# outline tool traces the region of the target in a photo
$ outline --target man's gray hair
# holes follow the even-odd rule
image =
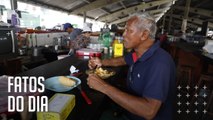
[[[154,40],[155,40],[155,36],[157,28],[155,20],[153,16],[146,12],[138,12],[134,14],[130,17],[132,17],[136,16],[138,19],[137,23],[136,23],[138,28],[141,30],[148,30],[150,33],[150,37]]]

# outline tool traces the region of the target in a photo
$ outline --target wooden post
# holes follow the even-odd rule
[[[172,18],[173,8],[171,8],[171,10],[169,14],[169,21],[167,31],[169,33],[171,33],[171,28]]]
[[[207,36],[209,28],[208,27],[209,22],[208,21],[204,21],[202,24],[202,28],[201,33],[203,36]]]
[[[190,7],[191,0],[186,0],[186,4],[184,12],[184,15],[182,23],[181,30],[184,34],[185,33],[187,25],[187,21]]]
[[[17,0],[10,0],[11,4],[11,9],[13,10],[17,10]]]
[[[85,10],[83,14],[84,18],[84,24],[86,21],[86,12]]]
[[[165,33],[164,32],[165,24],[165,19],[166,15],[164,15],[163,18],[162,25],[162,29],[161,34]]]

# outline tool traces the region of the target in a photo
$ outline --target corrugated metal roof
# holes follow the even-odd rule
[[[148,11],[151,13],[158,19],[163,16],[165,12],[167,16],[166,19],[168,22],[169,16],[173,15],[172,16],[173,20],[176,20],[175,21],[174,25],[178,25],[180,26],[184,13],[184,9],[186,2],[186,0],[18,0],[20,1],[39,5],[44,6],[48,6],[48,8],[51,8],[57,10],[63,11],[68,13],[71,14],[83,16],[83,13],[86,12],[86,16],[93,19],[111,24],[114,23],[112,24],[125,25],[123,24],[128,18],[128,16],[138,11]],[[210,27],[213,27],[212,25],[213,19],[213,11],[212,5],[213,7],[213,1],[211,0],[191,0],[191,6],[189,14],[189,23],[194,25],[192,26],[197,26],[202,24],[202,22],[208,20],[210,23]],[[172,10],[172,14],[169,12],[171,12],[170,8],[174,8]],[[173,1],[176,1],[176,4],[173,5]],[[205,14],[202,14],[204,9]]]

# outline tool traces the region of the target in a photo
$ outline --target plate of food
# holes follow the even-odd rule
[[[43,82],[45,86],[45,88],[56,92],[65,92],[70,90],[76,87],[80,84],[81,84],[81,80],[79,78],[72,76],[54,76],[56,77],[51,77],[47,79]]]
[[[106,79],[114,75],[115,75],[116,72],[114,70],[106,68],[98,67],[99,68],[87,70],[86,73],[87,74],[94,74],[98,75],[101,79]]]

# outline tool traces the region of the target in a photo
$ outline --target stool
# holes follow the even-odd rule
[[[213,65],[211,64],[209,64],[208,67],[208,73],[209,73],[213,74]]]
[[[202,74],[197,85],[197,89],[195,91],[193,95],[194,96],[191,101],[191,108],[193,111],[194,107],[193,109],[195,101],[203,101],[199,103],[201,107],[202,106],[203,109],[201,111],[205,109],[207,112],[207,113],[202,115],[202,118],[206,118],[210,116],[213,117],[212,114],[213,116],[213,75],[211,74]],[[206,102],[206,105],[203,105],[204,102]],[[196,94],[199,96],[195,97],[195,95]],[[206,96],[203,95],[205,94]],[[204,87],[205,86],[207,87]]]
[[[205,110],[208,112],[202,116],[202,120],[212,120],[213,118],[213,91],[211,91],[211,93],[208,98],[207,104]]]
[[[187,85],[191,87],[194,85],[192,85],[193,83],[192,75],[193,69],[193,67],[185,65],[180,65],[178,68],[178,74],[177,85],[180,85],[182,87],[186,87]]]
[[[201,75],[201,71],[203,66],[203,61],[198,57],[192,53],[187,51],[181,50],[179,50],[177,54],[178,58],[178,62],[177,66],[179,67],[178,71],[180,72],[182,71],[186,74],[187,78],[189,81],[189,83],[190,87],[191,87],[197,84],[199,80]]]
[[[208,90],[209,89],[211,92],[213,85],[213,75],[209,74],[202,74],[200,78],[197,87],[198,85],[198,90],[201,89],[205,84]]]
[[[208,114],[209,112],[212,116],[213,114],[213,92],[212,90],[208,100],[206,110],[207,108]]]
[[[173,59],[176,59],[177,57],[177,53],[178,49],[177,51],[178,48],[174,46],[176,45],[171,44],[169,50],[169,52]]]
[[[18,58],[6,59],[4,62],[4,66],[5,74],[10,75],[14,75],[19,73],[23,70],[21,70],[22,67],[21,58],[17,57]]]

